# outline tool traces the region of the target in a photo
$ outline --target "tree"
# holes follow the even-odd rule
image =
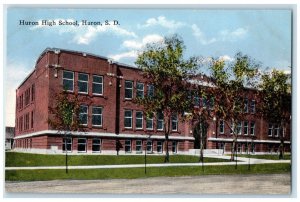
[[[211,88],[214,96],[214,111],[216,116],[217,122],[221,121],[225,123],[231,130],[233,137],[232,147],[231,152],[231,160],[234,161],[234,153],[237,151],[236,148],[237,139],[241,129],[240,124],[240,120],[244,118],[245,114],[244,107],[244,98],[248,93],[247,88],[255,87],[257,79],[256,78],[258,70],[259,64],[252,59],[248,56],[238,52],[235,56],[235,60],[230,64],[226,65],[225,61],[220,59],[213,59],[210,67],[211,73],[211,81],[214,83],[215,87]]]
[[[81,103],[77,95],[70,94],[65,91],[61,92],[54,97],[56,97],[55,101],[53,105],[49,107],[49,117],[48,122],[52,129],[54,129],[58,130],[58,133],[64,135],[64,144],[66,155],[66,173],[68,173],[68,165],[67,154],[68,149],[67,140],[70,134],[74,131],[84,131],[84,130],[83,126],[79,123],[82,117],[80,117],[80,103]]]
[[[186,89],[187,81],[193,73],[197,65],[197,57],[192,57],[188,59],[184,59],[183,54],[185,48],[184,43],[176,34],[170,37],[165,37],[163,41],[158,43],[148,44],[143,52],[139,54],[135,64],[143,70],[143,74],[147,81],[149,92],[151,92],[150,86],[154,86],[154,93],[149,94],[143,98],[137,98],[136,102],[143,106],[147,117],[152,116],[154,112],[155,114],[163,113],[163,130],[165,135],[166,145],[166,151],[165,162],[169,162],[169,152],[168,145],[172,118],[174,119],[179,114],[183,114],[188,102],[186,98],[188,92]]]
[[[280,140],[279,153],[279,159],[283,159],[284,151],[284,134],[286,127],[290,124],[291,106],[291,85],[289,82],[289,76],[282,71],[277,70],[273,70],[270,74],[263,74],[261,78],[263,79],[260,85],[259,84],[260,90],[261,104],[259,107],[260,112],[261,112],[263,117],[271,123],[274,124],[279,125],[279,136]]]

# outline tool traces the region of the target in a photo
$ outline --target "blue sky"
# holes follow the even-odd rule
[[[138,51],[142,50],[146,43],[160,41],[163,37],[176,33],[182,37],[186,46],[186,56],[220,57],[231,62],[235,54],[239,51],[252,57],[261,63],[263,68],[269,67],[288,71],[291,64],[291,10],[232,10],[168,9],[67,9],[9,8],[7,12],[6,35],[6,56],[5,77],[7,103],[14,103],[6,109],[6,125],[14,125],[15,89],[26,76],[34,68],[35,62],[41,52],[48,47],[53,47],[86,52],[109,57],[126,64],[134,64]],[[120,26],[23,26],[19,26],[19,20],[31,21],[50,20],[64,20],[81,22],[81,20],[96,21],[118,20]]]

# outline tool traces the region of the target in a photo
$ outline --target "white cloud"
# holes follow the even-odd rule
[[[122,45],[124,47],[130,49],[141,49],[145,47],[146,45],[147,44],[161,42],[163,42],[164,38],[162,36],[155,34],[151,35],[149,35],[145,36],[142,40],[125,40]]]
[[[232,31],[228,30],[224,30],[220,32],[221,38],[220,36],[221,40],[226,41],[231,41],[243,38],[247,35],[248,31],[248,28],[238,28]]]
[[[48,32],[50,28],[54,31],[61,35],[68,33],[71,33],[73,36],[71,42],[75,42],[74,43],[87,45],[97,37],[98,35],[103,34],[114,34],[112,35],[131,37],[137,38],[137,36],[134,32],[130,31],[127,30],[118,26],[108,25],[95,25],[97,26],[89,25],[81,25],[80,21],[79,23],[78,21],[78,26],[74,25],[58,25],[60,20],[64,22],[67,21],[71,23],[73,23],[77,21],[73,19],[55,19],[53,20],[48,20],[49,22],[53,21],[57,24],[56,25],[50,26],[46,25],[42,25],[42,20],[38,20],[39,24],[30,28],[30,30],[34,31],[36,30],[47,29]],[[113,24],[113,21],[108,23]]]
[[[112,60],[118,61],[124,58],[136,58],[138,54],[136,50],[133,50],[131,51],[126,52],[122,53],[113,55],[109,55],[108,57],[114,59]]]
[[[216,38],[207,39],[203,32],[200,29],[196,24],[194,24],[190,27],[192,28],[192,32],[193,34],[196,38],[201,44],[205,45],[213,43],[217,41]]]
[[[173,20],[167,20],[165,16],[160,16],[156,18],[149,18],[144,25],[141,26],[144,27],[158,26],[156,25],[161,26],[165,28],[172,29],[177,29],[185,25],[184,23]]]
[[[222,60],[226,62],[228,61],[229,62],[235,61],[233,60],[235,59],[227,55],[222,55],[224,56],[220,56],[219,59],[220,60]]]
[[[118,61],[124,58],[136,58],[138,54],[138,50],[139,51],[144,48],[148,44],[160,42],[163,42],[164,38],[162,36],[155,34],[151,34],[153,35],[147,35],[142,39],[130,40],[126,40],[122,43],[122,47],[123,47],[129,50],[127,51],[119,54],[115,54],[109,55],[109,57],[117,61]]]

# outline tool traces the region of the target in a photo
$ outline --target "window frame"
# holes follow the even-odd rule
[[[249,134],[249,121],[244,121],[243,124],[243,131],[244,135],[248,136]],[[245,133],[245,128],[247,128],[247,133]]]
[[[163,131],[164,129],[164,116],[162,112],[157,112],[157,129],[159,131]],[[158,123],[161,122],[161,124],[162,128],[158,128],[159,124]],[[162,115],[162,119],[159,118],[159,115]]]
[[[63,140],[62,143],[62,152],[64,153],[69,152],[67,153],[71,153],[73,149],[73,138],[69,137],[61,139]],[[66,147],[64,151],[65,144],[65,140],[68,140],[66,139],[71,140],[69,144],[67,141],[67,150],[66,152]],[[68,150],[68,145],[72,145],[70,147],[70,150]]]
[[[143,128],[143,111],[136,111],[135,116],[136,114],[135,118],[136,119],[135,122],[135,129],[140,130],[144,129]],[[138,120],[141,121],[141,127],[137,127]],[[141,117],[138,117],[137,114],[140,113],[141,113]]]
[[[135,147],[136,153],[143,153],[143,141],[141,140],[136,140],[136,149]],[[137,150],[137,147],[140,147],[140,150]],[[137,143],[140,142],[140,144]]]
[[[103,127],[103,107],[99,106],[92,106],[92,126],[95,127]],[[93,124],[94,116],[100,116],[101,124],[102,125],[97,125]],[[94,114],[93,111],[94,107],[95,108],[101,109],[101,114]]]
[[[125,80],[124,87],[124,91],[125,89],[124,94],[125,92],[124,96],[125,100],[129,100],[133,99],[133,91],[134,81],[130,80]],[[131,97],[126,97],[126,91],[131,91]],[[131,83],[131,88],[126,87],[126,83]]]
[[[157,153],[163,153],[163,141],[157,141]],[[158,150],[159,147],[161,147],[161,151]],[[160,142],[160,146],[159,144]]]
[[[125,153],[131,153],[132,151],[132,141],[130,139],[126,139],[124,143],[124,149]],[[128,148],[129,146],[129,151],[126,150],[126,148]],[[129,145],[128,143],[129,141]]]
[[[176,114],[172,114],[171,117],[171,131],[178,131],[178,115]],[[175,122],[176,129],[173,129],[173,125]],[[176,118],[177,119],[173,119],[174,115]]]
[[[136,98],[144,98],[144,83],[140,82],[137,82],[136,85]],[[141,85],[142,86],[142,90],[138,88],[138,85]],[[140,95],[138,95],[138,92],[142,92],[142,94]]]
[[[242,130],[243,126],[242,121],[238,121],[237,124],[237,135],[242,135]]]
[[[249,113],[249,107],[248,104],[249,106],[249,102],[248,98],[244,98],[244,110],[243,108],[244,113]]]
[[[255,100],[251,100],[250,105],[250,113],[253,114],[256,112],[256,101]]]
[[[83,73],[78,73],[77,88],[78,86],[78,93],[83,94],[88,94],[89,92],[89,84],[88,86],[89,82],[89,74]],[[80,86],[79,88],[80,83],[85,83],[86,85],[87,92],[86,90],[86,92],[80,91]],[[87,76],[87,81],[81,80],[79,78],[80,75],[84,75]]]
[[[151,140],[147,140],[146,143],[146,151],[148,154],[153,153],[153,141]],[[151,149],[149,152],[148,147],[152,148]],[[148,143],[151,143],[149,146]]]
[[[72,71],[67,70],[63,70],[63,89],[64,87],[64,80],[67,80],[72,81],[72,90],[65,90],[68,92],[74,92],[74,79],[75,73]],[[64,72],[67,72],[72,73],[73,77],[72,79],[66,78],[64,76]]]
[[[154,97],[154,85],[152,84],[148,84],[147,87],[147,97],[151,98]],[[152,94],[149,93],[152,92]]]
[[[153,114],[151,118],[150,117],[146,117],[146,130],[153,130],[154,128],[154,119]],[[150,123],[147,121],[151,121],[151,128],[148,127],[148,123]]]
[[[273,135],[274,131],[273,133],[274,128],[273,124],[270,124],[269,122],[268,127],[268,137],[273,137]],[[271,126],[271,127],[270,128],[270,126]],[[271,133],[270,134],[270,132],[271,132]]]
[[[251,121],[250,124],[250,134],[251,136],[255,136],[255,121]],[[252,126],[253,123],[253,128]],[[253,129],[253,134],[252,132]]]
[[[88,117],[89,107],[86,105],[80,105],[79,113],[79,117],[80,125],[85,126],[89,125],[88,124]],[[81,123],[80,115],[82,114],[86,114],[87,119],[86,117],[86,123]],[[81,107],[86,107],[86,113],[81,113]]]
[[[80,153],[86,153],[87,151],[87,138],[77,138],[77,152]],[[79,151],[79,147],[80,145],[84,145],[85,150],[83,151]],[[85,140],[85,143],[79,143],[79,140]]]
[[[101,75],[97,75],[93,74],[92,77],[92,93],[93,95],[102,96],[103,94],[104,77]],[[94,90],[94,85],[100,85],[101,87],[101,93],[95,93]],[[100,80],[103,82],[98,82],[94,81],[94,77],[98,77],[102,79]]]
[[[133,127],[133,110],[131,110],[125,109],[124,112],[124,128],[128,129],[132,129]],[[125,122],[126,118],[128,118],[126,119],[130,118],[131,122],[130,121],[131,125],[130,127],[126,126],[126,120]],[[129,117],[126,117],[126,112],[127,112],[130,111],[131,112],[131,116]]]
[[[102,139],[100,138],[93,138],[92,141],[92,153],[101,153],[102,141]],[[94,146],[99,146],[99,152],[98,150],[94,150]],[[94,140],[99,140],[99,143],[95,144],[97,143],[94,143]]]

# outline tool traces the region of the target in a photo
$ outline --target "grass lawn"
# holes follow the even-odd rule
[[[273,160],[279,160],[279,155],[277,154],[270,154],[266,155],[250,155],[250,158],[264,159]],[[285,154],[283,160],[290,160],[291,158],[291,154]],[[244,154],[238,155],[240,157],[244,157],[248,158],[248,155]]]
[[[68,179],[77,180],[81,180],[88,179],[86,180],[105,179],[129,179],[151,177],[159,177],[164,176],[164,177],[187,176],[211,175],[226,174],[265,174],[286,173],[290,173],[290,164],[281,163],[283,164],[262,164],[252,165],[249,171],[247,165],[239,165],[236,170],[234,165],[218,166],[205,166],[203,172],[202,167],[191,166],[191,167],[182,166],[184,167],[159,167],[147,168],[147,174],[144,173],[144,168],[126,168],[104,169],[95,169],[69,170],[68,174],[66,174],[64,169],[60,170],[9,170],[5,171],[5,177],[6,181],[25,181],[58,180]]]
[[[65,155],[57,155],[39,154],[35,154],[12,152],[6,152],[6,161],[5,163],[6,167],[14,167],[37,166],[65,166]],[[72,166],[81,165],[109,165],[132,164],[144,164],[144,155],[118,155],[120,156],[112,155],[68,155],[68,165]],[[170,155],[170,163],[195,163],[199,162],[199,156],[175,155]],[[153,155],[147,155],[147,164],[164,163],[164,155],[155,156]],[[205,158],[203,162],[225,162],[229,160],[213,158]]]

